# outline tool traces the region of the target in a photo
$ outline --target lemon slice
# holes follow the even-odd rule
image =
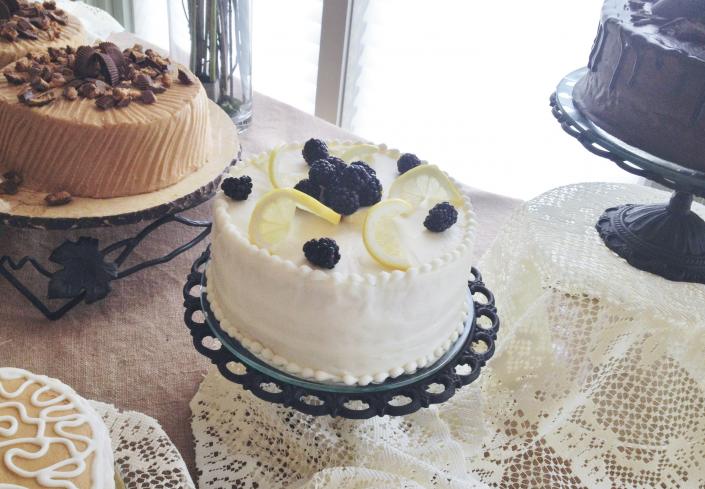
[[[359,160],[365,161],[367,163],[371,163],[370,158],[374,153],[378,151],[378,147],[374,145],[361,143],[361,144],[352,145],[344,151],[340,157],[345,161],[348,162]]]
[[[412,205],[403,199],[389,199],[381,202],[372,207],[369,211],[363,227],[363,238],[365,246],[373,258],[385,267],[401,270],[406,270],[412,266],[401,243],[395,220],[413,211]]]
[[[457,207],[463,206],[463,198],[454,185],[442,171],[436,165],[419,165],[400,176],[390,185],[389,197],[403,199],[415,206],[430,207],[438,203],[447,201]]]
[[[278,147],[270,152],[268,164],[268,174],[271,184],[275,189],[282,188],[292,188],[301,180],[307,178],[308,174],[308,166],[303,159],[298,157],[299,152],[294,153],[292,150],[286,150],[282,147]],[[286,158],[286,156],[291,156],[293,152],[294,158]]]
[[[258,202],[251,215],[248,232],[251,243],[262,248],[270,248],[286,238],[290,230],[297,208],[301,209],[319,217],[333,224],[338,224],[342,216],[308,195],[295,189],[286,188],[272,190],[263,196]]]

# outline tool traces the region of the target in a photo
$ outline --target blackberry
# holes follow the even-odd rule
[[[320,159],[311,164],[309,171],[309,180],[315,184],[324,187],[328,187],[333,186],[337,183],[342,172],[340,168],[335,164],[325,159]]]
[[[327,238],[322,238],[318,239],[313,239],[305,243],[303,247],[303,250],[307,260],[313,264],[322,268],[332,269],[339,261],[341,257],[337,243],[333,239]]]
[[[345,187],[339,186],[335,186],[325,190],[324,195],[324,203],[333,210],[338,213],[346,216],[355,213],[360,207],[359,195],[354,191]]]
[[[376,171],[372,168],[366,163],[361,161],[355,161],[350,164],[350,166],[356,166],[364,168],[370,175],[375,176],[376,176]]]
[[[359,190],[359,199],[361,207],[365,207],[374,205],[381,201],[382,197],[383,188],[376,176],[371,176],[366,185]]]
[[[304,145],[302,152],[305,161],[310,165],[316,161],[322,159],[326,159],[329,155],[328,149],[326,143],[320,140],[316,139],[309,139]]]
[[[343,171],[347,166],[347,165],[344,160],[341,159],[333,156],[327,156],[327,161],[334,165],[338,171]]]
[[[443,232],[452,226],[457,222],[458,214],[457,210],[449,202],[443,202],[433,207],[424,221],[424,226],[429,230],[433,232]]]
[[[400,156],[397,162],[397,167],[400,174],[403,174],[412,169],[420,165],[422,163],[417,156],[413,154],[409,153],[405,153]]]
[[[296,184],[294,188],[316,199],[319,199],[321,194],[321,187],[313,182],[309,179],[303,179]]]
[[[367,186],[372,177],[363,167],[355,165],[350,165],[345,167],[340,176],[340,184],[349,189],[359,192],[360,189]]]
[[[228,177],[222,182],[221,187],[227,197],[237,201],[243,201],[247,199],[251,192],[253,186],[251,177],[247,176],[243,176],[239,177]]]

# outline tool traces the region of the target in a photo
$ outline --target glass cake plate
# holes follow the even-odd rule
[[[573,98],[573,88],[587,74],[588,68],[581,68],[570,73],[561,80],[551,101],[554,111],[554,115],[559,121],[566,132],[577,139],[593,153],[611,160],[625,171],[659,183],[674,190],[691,193],[705,198],[705,172],[692,169],[664,159],[627,143],[603,129],[578,109]]]
[[[200,298],[207,323],[213,334],[233,356],[245,365],[273,378],[299,387],[322,390],[336,393],[381,392],[406,386],[418,381],[431,377],[445,366],[460,353],[476,326],[474,307],[470,312],[464,326],[463,332],[449,350],[430,366],[418,370],[413,374],[405,374],[381,383],[372,383],[366,386],[354,385],[353,386],[331,381],[321,382],[297,376],[281,370],[271,365],[248,350],[238,341],[230,336],[221,327],[219,322],[211,310],[205,289],[207,280],[205,270],[202,276]],[[468,289],[467,299],[472,301],[472,295]]]
[[[452,397],[458,389],[473,382],[479,377],[481,369],[494,354],[497,335],[500,325],[492,292],[484,285],[479,271],[474,268],[469,272],[468,297],[474,305],[467,319],[463,332],[449,350],[433,364],[415,372],[364,386],[330,382],[321,382],[293,375],[270,364],[252,353],[222,330],[210,307],[206,290],[206,269],[210,256],[209,248],[194,263],[184,288],[185,322],[191,332],[195,348],[214,363],[225,378],[240,385],[265,401],[292,407],[309,415],[327,415],[356,419],[387,415],[406,415],[433,404],[443,403]]]

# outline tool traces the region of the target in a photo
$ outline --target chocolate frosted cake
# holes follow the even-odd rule
[[[699,170],[705,170],[705,0],[606,0],[598,33],[589,59],[588,72],[577,84],[574,91],[575,102],[579,109],[599,126],[629,144],[676,163]]]
[[[53,47],[60,47],[68,45],[79,45],[85,42],[84,33],[79,20],[57,7],[55,1],[0,0],[0,68],[16,60],[31,51]]]

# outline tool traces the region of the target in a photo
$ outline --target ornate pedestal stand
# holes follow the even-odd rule
[[[75,241],[67,240],[51,252],[48,260],[62,267],[53,271],[41,264],[39,258],[28,256],[18,259],[0,255],[0,275],[10,282],[26,299],[48,319],[57,320],[83,301],[89,304],[105,298],[109,294],[112,281],[121,279],[147,268],[165,263],[198,244],[210,233],[211,222],[188,219],[178,214],[208,200],[217,190],[223,174],[239,157],[240,148],[236,128],[228,116],[214,104],[210,104],[210,112],[213,140],[207,162],[202,168],[171,187],[147,194],[107,199],[76,198],[68,205],[61,207],[47,207],[44,203],[44,194],[25,189],[14,195],[1,195],[0,225],[30,229],[67,231],[72,230],[125,225],[152,221],[135,235],[103,247],[95,237],[83,236]],[[199,233],[194,238],[163,255],[126,267],[125,263],[136,248],[157,229],[172,223],[198,229]],[[59,308],[52,309],[24,284],[16,273],[28,265],[48,279],[48,299],[67,299]]]
[[[635,267],[674,281],[705,283],[705,221],[691,210],[693,196],[705,197],[705,173],[669,162],[629,145],[601,129],[578,110],[573,101],[573,88],[586,72],[586,67],[568,75],[561,81],[551,99],[552,112],[565,131],[582,143],[584,147],[594,154],[610,160],[626,171],[658,183],[675,191],[669,203],[660,205],[628,204],[606,210],[595,226],[608,247]]]
[[[451,398],[460,387],[470,384],[477,379],[483,366],[494,355],[496,338],[500,324],[492,293],[486,288],[478,271],[473,269],[468,292],[473,297],[474,309],[467,321],[464,332],[451,349],[434,364],[410,375],[403,375],[380,384],[360,386],[317,382],[294,376],[262,361],[225,333],[211,311],[207,295],[203,287],[207,284],[204,270],[210,256],[209,249],[194,263],[184,288],[185,322],[192,335],[195,348],[214,363],[225,378],[244,387],[263,400],[293,408],[306,414],[317,416],[327,415],[351,419],[366,419],[376,416],[390,415],[395,416],[408,415],[424,407],[445,402]]]

